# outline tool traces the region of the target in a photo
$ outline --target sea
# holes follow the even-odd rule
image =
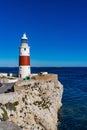
[[[32,74],[33,73],[45,72],[58,74],[58,78],[61,83],[63,84],[64,88],[63,96],[62,100],[62,104],[63,104],[59,112],[58,117],[59,118],[58,123],[58,130],[87,130],[87,67],[32,67],[31,70]],[[2,67],[0,68],[0,72],[4,72],[18,74],[18,68],[4,67],[6,68]]]

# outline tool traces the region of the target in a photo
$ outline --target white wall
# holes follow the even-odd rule
[[[31,71],[30,73],[30,66],[20,66],[19,69],[19,78],[25,78],[25,77],[30,75]]]

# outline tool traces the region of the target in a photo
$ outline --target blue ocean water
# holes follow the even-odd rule
[[[37,73],[42,71],[46,71],[50,73],[54,73],[58,74],[58,78],[63,85],[64,87],[63,99],[62,100],[63,106],[61,108],[58,116],[59,116],[58,126],[58,130],[87,130],[87,68],[85,67],[76,67],[78,68],[72,67],[59,68],[53,67],[40,67],[42,68],[36,67],[37,68],[33,67],[31,69],[32,73]],[[18,72],[18,68],[0,68],[0,72],[5,72],[17,74]]]

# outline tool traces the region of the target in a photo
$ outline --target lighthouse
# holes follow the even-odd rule
[[[28,44],[28,39],[25,33],[24,33],[21,39],[20,51],[19,49],[20,53],[19,60],[19,78],[24,78],[30,75],[31,71],[30,70],[30,48]]]

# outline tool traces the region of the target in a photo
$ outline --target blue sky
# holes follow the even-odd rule
[[[54,66],[58,67],[67,66],[87,66],[87,0],[0,0],[0,66],[18,66],[19,50],[20,43],[21,39],[20,39],[23,33],[26,32],[27,36],[29,39],[29,44],[31,48],[31,66]]]

